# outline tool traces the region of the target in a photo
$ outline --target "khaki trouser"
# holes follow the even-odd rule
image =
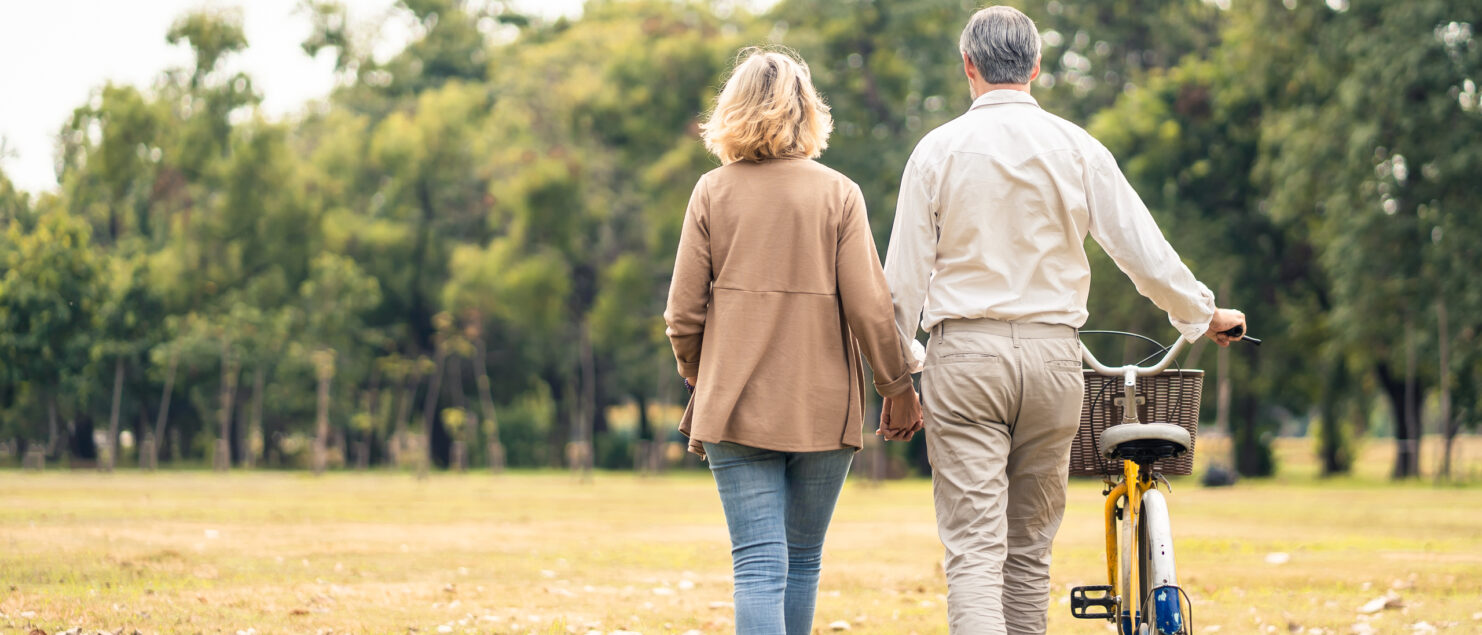
[[[1045,633],[1049,598],[1050,549],[1064,512],[1070,445],[1077,430],[1084,389],[1081,371],[1081,347],[1075,329],[1067,326],[982,320],[945,321],[933,329],[922,381],[925,424],[939,534],[945,548],[949,627],[953,635],[990,635],[1008,633]]]

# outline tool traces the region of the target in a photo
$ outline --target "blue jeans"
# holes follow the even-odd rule
[[[779,452],[725,442],[703,444],[721,498],[732,543],[736,632],[740,635],[806,635],[811,632],[825,535],[839,494],[853,458],[853,448],[819,452]]]

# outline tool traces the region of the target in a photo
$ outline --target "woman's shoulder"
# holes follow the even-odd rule
[[[847,176],[836,170],[815,160],[810,159],[799,162],[807,165],[806,169],[810,170],[819,176],[818,178],[837,183],[837,184],[849,187],[858,188],[857,184]]]
[[[762,179],[777,182],[788,182],[813,188],[832,187],[843,193],[858,189],[858,185],[844,174],[813,159],[773,159],[759,162],[747,161],[737,161],[713,169],[703,175],[700,180],[716,184],[752,181]]]

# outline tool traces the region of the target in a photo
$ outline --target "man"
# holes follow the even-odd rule
[[[1050,547],[1063,515],[1070,445],[1077,429],[1083,396],[1078,329],[1086,321],[1090,271],[1083,241],[1089,232],[1148,299],[1166,311],[1184,338],[1192,341],[1204,334],[1225,347],[1233,338],[1220,332],[1245,323],[1241,312],[1216,308],[1212,294],[1182,263],[1106,149],[1083,129],[1042,110],[1030,95],[1030,84],[1040,71],[1040,40],[1033,21],[1014,8],[992,7],[974,13],[960,39],[960,51],[975,102],[968,112],[925,136],[905,167],[885,269],[903,342],[913,343],[918,322],[932,337],[923,361],[922,394],[939,534],[945,548],[949,626],[953,634],[1045,633],[1048,606]],[[886,420],[903,429],[911,421],[912,405],[888,400]]]

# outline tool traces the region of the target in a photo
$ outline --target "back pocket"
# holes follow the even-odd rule
[[[1081,373],[1083,367],[1081,360],[1050,360],[1045,362],[1046,369],[1052,371]]]
[[[966,352],[956,352],[958,353],[943,354],[938,357],[939,363],[980,363],[997,362],[1001,360],[1000,356],[988,353]]]

